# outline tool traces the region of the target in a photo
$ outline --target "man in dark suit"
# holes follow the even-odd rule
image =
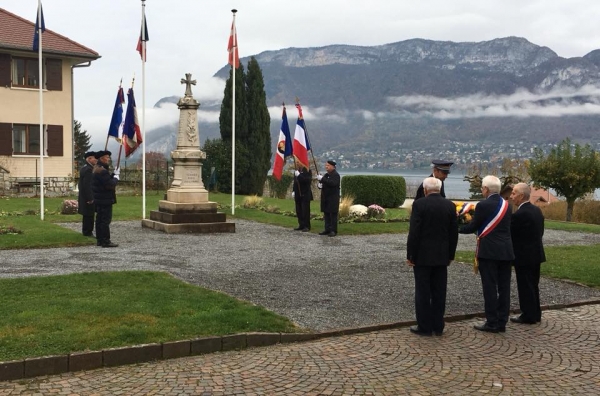
[[[512,323],[534,324],[541,321],[541,311],[539,293],[540,267],[542,262],[546,261],[542,238],[544,233],[544,217],[539,207],[530,203],[531,188],[526,183],[518,183],[513,188],[510,198],[518,208],[511,218],[511,234],[515,257],[514,264],[517,282],[520,309],[522,313],[520,316],[510,318]]]
[[[410,227],[407,242],[407,264],[413,268],[415,280],[415,306],[417,325],[410,328],[411,332],[420,335],[442,334],[444,327],[447,281],[447,269],[454,258],[458,239],[458,225],[455,205],[450,201],[442,197],[440,193],[442,182],[434,177],[425,178],[423,184],[426,198],[414,202],[410,219]]]
[[[431,175],[428,177],[434,177],[442,181],[442,185],[440,191],[440,195],[445,198],[446,197],[444,189],[444,181],[450,173],[450,168],[453,164],[453,162],[444,160],[433,160],[432,163],[433,170]],[[415,198],[415,201],[421,198],[425,197],[423,183],[421,183],[418,188]]]
[[[299,226],[293,230],[307,232],[311,229],[310,218],[310,202],[313,198],[311,186],[312,180],[312,173],[307,167],[299,163],[298,164],[298,168],[294,174],[293,190],[294,196],[296,213]]]
[[[110,225],[112,221],[113,205],[116,204],[116,186],[119,180],[119,168],[115,168],[113,173],[109,173],[109,164],[111,157],[111,151],[98,151],[95,156],[98,161],[93,170],[92,188],[93,192],[96,214],[96,230],[97,246],[108,248],[118,247],[118,244],[111,242]]]
[[[318,175],[317,178],[319,182],[318,186],[321,188],[321,210],[324,215],[325,230],[318,234],[320,235],[327,235],[334,238],[337,234],[338,218],[340,198],[340,192],[341,178],[339,174],[336,170],[336,162],[332,160],[328,160],[325,165],[326,171],[324,175]]]
[[[499,195],[501,188],[501,182],[496,176],[487,176],[482,179],[482,194],[485,199],[477,203],[473,220],[460,228],[459,232],[463,234],[478,233],[476,257],[482,282],[486,320],[484,324],[473,326],[478,330],[495,333],[504,332],[509,314],[510,304],[511,263],[514,258],[510,229],[511,221],[511,205]]]
[[[93,168],[97,161],[95,157],[95,152],[89,151],[84,154],[85,163],[79,172],[78,191],[78,213],[82,215],[82,234],[85,236],[93,237],[94,223],[94,215],[95,213],[92,188]]]

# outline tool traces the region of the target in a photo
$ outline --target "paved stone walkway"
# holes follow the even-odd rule
[[[455,395],[478,394],[501,395],[598,395],[600,388],[600,304],[545,311],[541,325],[509,325],[505,334],[489,334],[473,330],[474,320],[449,323],[442,337],[421,337],[412,334],[405,328],[324,339],[302,343],[281,345],[113,368],[9,382],[0,383],[0,395],[290,395],[435,395],[446,394]]]

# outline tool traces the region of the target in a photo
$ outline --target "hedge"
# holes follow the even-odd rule
[[[367,206],[374,204],[387,208],[395,208],[401,206],[404,202],[406,198],[406,182],[403,176],[376,176],[354,175],[349,175],[342,178],[342,196],[354,196],[354,203]]]

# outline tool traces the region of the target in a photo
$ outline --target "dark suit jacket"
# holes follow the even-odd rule
[[[80,174],[78,185],[79,194],[78,197],[78,213],[83,215],[87,215],[89,216],[94,214],[94,204],[86,204],[94,199],[92,189],[93,170],[93,166],[86,162],[84,166],[80,169],[79,176]]]
[[[419,186],[414,200],[416,201],[417,200],[421,198],[424,198],[425,196],[423,184],[422,182]],[[440,191],[440,195],[445,198],[446,197],[444,189],[444,183],[442,180],[442,186]],[[428,177],[433,177],[433,174],[432,174]]]
[[[456,208],[452,202],[444,198],[439,194],[431,194],[422,199],[414,202],[410,219],[410,226],[407,244],[407,258],[419,266],[447,266],[454,259],[458,238],[458,230]]]
[[[538,264],[546,261],[542,240],[544,232],[544,218],[541,209],[527,201],[511,216],[511,232],[513,247],[515,255],[515,265],[527,265]]]
[[[311,201],[313,198],[311,187],[312,179],[312,174],[310,170],[303,168],[299,175],[294,177],[293,188],[295,201],[299,202],[302,201]]]
[[[340,193],[340,188],[341,178],[338,172],[334,169],[331,173],[327,172],[324,174],[320,182],[322,184],[321,199],[321,211],[327,213],[339,213]]]
[[[477,258],[484,259],[507,261],[513,261],[514,255],[510,231],[511,221],[511,204],[500,222],[492,232],[480,240],[479,248]],[[459,229],[459,233],[466,234],[476,233],[483,224],[488,222],[496,213],[499,202],[502,198],[499,194],[492,194],[486,199],[481,201],[476,205],[475,212],[473,219],[470,223],[463,226]]]

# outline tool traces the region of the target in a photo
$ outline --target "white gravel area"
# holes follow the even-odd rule
[[[94,246],[66,248],[20,250],[0,250],[0,277],[19,277],[62,274],[78,272],[128,270],[152,270],[168,272],[187,282],[223,292],[268,308],[291,319],[301,326],[317,331],[370,325],[414,319],[414,284],[412,271],[405,263],[406,234],[325,237],[275,226],[235,219],[236,232],[219,234],[167,234],[141,227],[141,222],[114,222],[111,227],[112,240],[120,244],[119,248],[107,249]],[[447,315],[470,313],[484,311],[480,279],[468,264],[454,263],[449,268]],[[570,303],[600,297],[600,290],[584,287],[573,283],[543,278],[540,286],[542,304]],[[544,239],[546,245],[580,245],[600,243],[600,235],[547,230]],[[474,249],[475,236],[460,235],[458,250]],[[518,308],[515,279],[513,275],[512,308]],[[68,223],[63,226],[79,231],[80,223]]]

